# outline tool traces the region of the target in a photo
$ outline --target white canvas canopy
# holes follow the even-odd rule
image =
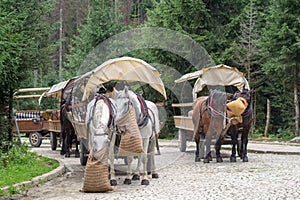
[[[151,65],[140,59],[129,57],[121,57],[106,61],[95,69],[89,72],[82,76],[82,79],[87,79],[87,83],[84,87],[84,90],[82,100],[86,100],[89,96],[91,92],[101,84],[108,82],[112,80],[121,80],[129,82],[133,82],[137,81],[149,84],[153,88],[163,95],[166,100],[166,94],[163,82],[162,81],[159,72],[153,67]]]
[[[177,83],[183,82],[188,80],[197,79],[194,86],[193,91],[193,98],[195,99],[197,95],[198,92],[202,91],[205,86],[234,86],[238,88],[241,92],[242,91],[244,87],[246,89],[250,89],[248,82],[244,76],[242,72],[241,72],[236,68],[230,67],[222,64],[213,67],[205,68],[201,69],[201,70],[183,75],[182,77],[174,81]]]
[[[64,81],[56,84],[52,86],[48,92],[44,94],[44,97],[55,97],[60,98],[61,96],[61,92],[65,87],[69,81],[69,80],[65,81]]]

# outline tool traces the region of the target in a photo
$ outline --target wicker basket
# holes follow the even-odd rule
[[[119,128],[124,130],[125,132],[126,133],[121,136],[121,141],[120,143],[118,156],[134,156],[139,155],[144,152],[143,149],[142,142],[142,138],[135,118],[134,113],[132,108],[130,108],[126,115],[116,122]]]
[[[108,161],[108,146],[107,146],[98,151],[93,153],[93,152],[90,153],[88,158],[86,168],[85,166],[84,178],[83,187],[81,191],[82,192],[103,192],[112,191],[113,189],[110,184],[109,180]]]

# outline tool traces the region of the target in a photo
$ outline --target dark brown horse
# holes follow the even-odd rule
[[[211,151],[211,142],[214,136],[216,140],[216,146],[215,144],[216,152],[216,158],[218,163],[223,161],[220,153],[222,137],[221,133],[224,127],[226,116],[226,112],[225,107],[226,109],[227,93],[215,90],[214,90],[210,92],[210,96],[200,97],[195,100],[193,107],[193,113],[192,118],[194,126],[194,133],[196,145],[196,155],[195,160],[196,162],[200,161],[201,157],[204,156],[204,163],[208,163],[212,160]],[[201,151],[206,153],[204,155],[200,155]],[[203,150],[204,146],[204,139],[205,141],[205,151]]]
[[[71,102],[69,97],[67,101],[63,100],[62,99],[61,108],[61,113],[60,117],[61,125],[61,130],[62,144],[61,155],[65,155],[65,157],[70,157],[70,149],[72,149],[72,144],[74,140],[76,148],[75,151],[75,157],[79,157],[79,151],[78,147],[79,143],[73,126],[71,122],[69,121],[67,112],[68,113],[70,110],[70,108]]]
[[[232,153],[230,159],[231,162],[236,162],[236,144],[238,148],[238,154],[244,162],[248,162],[247,150],[248,138],[248,134],[252,124],[253,120],[253,90],[249,90],[245,89],[241,92],[237,92],[234,96],[234,98],[242,97],[247,100],[248,104],[247,108],[246,109],[242,115],[242,123],[236,124],[238,125],[233,125],[229,128],[228,133],[231,137],[232,141]],[[238,138],[241,136],[239,144],[238,142]]]

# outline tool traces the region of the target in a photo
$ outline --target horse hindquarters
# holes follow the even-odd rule
[[[205,135],[206,135],[209,124],[209,116],[207,112],[206,103],[205,103],[208,97],[198,97],[193,106],[192,120],[194,127],[194,137],[196,145],[195,160],[195,162],[199,162],[203,157],[204,159],[204,152],[205,150],[204,145]]]

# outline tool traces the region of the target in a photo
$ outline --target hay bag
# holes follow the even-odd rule
[[[110,184],[109,180],[108,161],[108,146],[106,146],[100,150],[96,152],[91,151],[88,157],[87,163],[85,168],[84,177],[83,188],[79,191],[84,192],[103,192],[112,191],[113,189]]]
[[[234,124],[242,123],[242,118],[241,114],[244,112],[248,105],[247,101],[243,97],[239,97],[239,98],[235,100],[228,103],[227,104],[227,116],[230,118],[234,117],[233,125]]]
[[[139,155],[144,152],[143,149],[142,143],[142,139],[139,128],[138,127],[134,114],[132,106],[127,113],[119,120],[116,121],[117,125],[125,134],[122,135],[121,138],[119,149],[119,156],[134,156]]]

